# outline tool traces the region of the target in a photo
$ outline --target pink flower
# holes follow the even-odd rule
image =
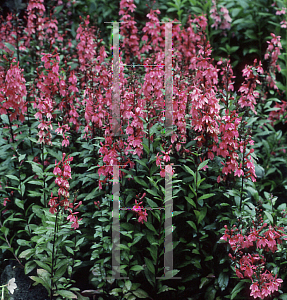
[[[137,203],[137,200],[135,200],[135,204],[137,204],[133,206],[132,210],[136,212],[136,213],[139,218],[138,217],[138,222],[142,223],[142,225],[144,221],[147,222],[147,218],[148,214],[147,215],[146,210],[144,211],[141,210],[144,208],[139,205],[143,202]],[[140,198],[142,199],[145,195],[145,194]]]
[[[148,214],[146,213],[146,209],[143,213],[143,211],[139,212],[139,217],[138,222],[139,222],[143,224],[144,221],[147,222],[147,218]]]
[[[261,294],[259,289],[259,285],[258,282],[254,282],[250,287],[251,291],[250,296],[252,296],[256,299],[257,298],[261,298]]]

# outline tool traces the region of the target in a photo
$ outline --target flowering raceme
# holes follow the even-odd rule
[[[253,114],[257,114],[256,109],[255,111],[256,99],[254,99],[259,97],[259,92],[254,90],[256,89],[257,84],[262,84],[259,80],[259,74],[263,74],[264,72],[260,61],[257,67],[256,65],[257,63],[257,59],[255,59],[254,62],[254,66],[247,66],[247,64],[243,70],[243,76],[246,77],[245,81],[241,87],[239,88],[239,92],[241,92],[241,96],[239,100],[238,99],[238,104],[240,104],[241,108],[246,107],[250,107],[250,109],[255,113]]]
[[[122,15],[121,20],[120,18],[121,24],[120,31],[122,36],[130,38],[124,38],[123,45],[120,47],[125,50],[125,54],[126,62],[128,65],[130,62],[130,58],[133,57],[137,57],[138,60],[140,60],[139,45],[139,38],[137,34],[138,32],[136,25],[135,27],[136,22],[134,21],[134,17],[130,16],[128,13],[129,10],[131,13],[135,10],[136,6],[134,5],[133,1],[126,0],[120,2],[120,8],[119,15]]]
[[[232,21],[231,17],[230,19],[229,11],[225,7],[221,7],[219,12],[218,13],[217,7],[216,0],[212,0],[212,7],[210,11],[211,14],[210,15],[214,22],[211,26],[212,27],[218,28],[222,30],[223,35],[227,36],[226,35],[225,29],[229,30],[231,26],[230,24]]]
[[[58,92],[59,74],[59,64],[60,58],[57,52],[55,55],[42,53],[41,61],[44,62],[44,69],[39,78],[37,85],[40,91],[40,95],[36,98],[34,104],[34,108],[38,109],[37,113],[35,114],[35,118],[39,119],[40,123],[38,127],[40,130],[38,134],[39,138],[39,143],[42,143],[52,145],[50,129],[53,129],[52,125],[52,121],[54,111],[55,101],[53,96]],[[49,74],[47,76],[45,71]]]
[[[78,217],[75,215],[79,212],[72,212],[71,209],[76,210],[82,202],[80,201],[76,207],[73,207],[73,203],[70,202],[68,198],[70,197],[69,190],[70,186],[68,180],[73,178],[71,176],[71,171],[70,162],[74,159],[68,155],[67,159],[65,153],[64,153],[61,161],[57,163],[55,162],[55,167],[53,173],[56,177],[55,182],[59,187],[58,192],[58,196],[53,197],[53,193],[51,193],[51,197],[49,203],[50,207],[49,211],[53,214],[56,212],[58,207],[64,207],[65,210],[69,210],[70,214],[66,219],[73,223],[72,226],[75,229],[79,227],[78,221]]]
[[[137,203],[137,200],[135,200],[135,204],[132,209],[132,211],[136,212],[136,214],[138,217],[138,222],[143,224],[144,221],[147,222],[147,218],[148,214],[146,212],[146,208],[144,212],[142,209],[144,208],[139,205],[143,203],[141,202]],[[144,193],[140,199],[141,200],[145,197],[146,193]]]
[[[0,88],[0,114],[8,114],[11,122],[18,118],[22,123],[25,119],[24,115],[27,110],[26,98],[27,92],[25,82],[26,82],[22,74],[23,70],[19,69],[19,62],[15,64],[16,60],[14,57],[9,69],[6,74],[4,81]]]

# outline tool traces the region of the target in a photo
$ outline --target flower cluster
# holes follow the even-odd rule
[[[56,177],[55,182],[59,187],[58,192],[58,197],[53,197],[53,193],[51,193],[51,198],[49,202],[50,207],[49,211],[53,214],[57,211],[58,206],[62,207],[66,210],[69,210],[70,214],[66,219],[73,223],[72,226],[75,229],[79,227],[78,221],[78,217],[75,215],[79,212],[72,212],[71,209],[76,210],[82,202],[80,201],[76,207],[73,206],[74,203],[71,203],[68,198],[70,197],[69,190],[70,186],[68,180],[72,178],[71,175],[71,171],[70,162],[74,159],[68,155],[67,159],[65,153],[63,153],[62,161],[61,159],[57,164],[55,160],[55,167],[53,173]]]
[[[50,207],[51,205],[50,211],[53,215],[57,210],[56,209],[57,206],[63,206],[66,210],[70,207],[72,207],[70,202],[68,200],[69,196],[69,192],[68,191],[70,187],[67,179],[71,179],[71,170],[70,163],[73,159],[73,157],[69,157],[69,156],[65,159],[66,154],[64,153],[61,161],[57,163],[55,162],[55,167],[53,173],[53,174],[58,177],[55,179],[55,183],[59,186],[58,195],[60,199],[61,195],[64,199],[60,201],[56,202],[57,197],[52,197],[52,193],[51,195],[51,199],[49,203]]]
[[[81,65],[80,67],[80,71],[84,71],[88,69],[89,65],[93,62],[96,56],[96,49],[95,51],[97,44],[95,43],[94,34],[94,30],[93,29],[88,27],[89,22],[89,17],[88,15],[86,20],[84,20],[84,24],[80,24],[77,30],[76,40],[80,40],[77,46],[79,61]]]
[[[61,126],[58,122],[59,127],[54,131],[58,134],[62,134],[63,138],[62,144],[63,148],[65,145],[65,147],[69,146],[69,141],[68,138],[70,137],[64,134],[70,130],[70,127],[66,124]]]
[[[279,89],[277,87],[274,79],[276,70],[280,71],[281,69],[279,65],[277,63],[279,55],[281,54],[280,49],[282,49],[282,46],[280,40],[281,36],[277,36],[273,33],[271,33],[272,38],[271,41],[267,41],[268,45],[264,58],[265,60],[269,59],[269,68],[268,73],[266,78],[268,86],[271,88]]]
[[[263,74],[264,72],[260,61],[257,67],[257,58],[256,60],[255,58],[253,67],[251,66],[246,65],[242,72],[243,72],[243,76],[246,77],[245,81],[239,89],[240,94],[241,92],[241,96],[237,103],[242,107],[240,108],[246,107],[250,107],[250,109],[255,113],[253,114],[257,114],[257,113],[254,106],[256,103],[256,99],[254,99],[259,97],[259,92],[255,91],[257,84],[262,84],[259,80],[259,74]]]
[[[283,281],[275,276],[268,270],[265,267],[266,260],[264,256],[254,252],[253,249],[263,249],[263,251],[275,253],[277,250],[277,245],[282,244],[282,239],[285,235],[283,227],[271,226],[268,227],[267,223],[263,223],[262,217],[261,217],[258,225],[253,220],[253,227],[248,229],[244,234],[242,229],[240,230],[234,225],[231,231],[225,224],[225,232],[221,239],[229,243],[233,252],[233,256],[230,252],[229,256],[235,264],[235,269],[236,275],[240,278],[249,278],[252,282],[250,287],[251,291],[251,297],[263,299],[271,295],[274,291],[278,291],[279,286]]]
[[[28,18],[27,23],[27,29],[28,36],[31,36],[37,32],[38,38],[41,42],[44,38],[44,31],[43,33],[44,27],[44,13],[46,10],[44,4],[44,0],[30,0],[27,9]]]
[[[156,158],[156,165],[160,167],[160,176],[163,178],[165,178],[165,172],[169,173],[171,176],[174,175],[174,171],[172,167],[173,163],[169,165],[165,165],[165,167],[164,169],[161,162],[162,160],[166,163],[170,161],[170,157],[169,155],[171,151],[172,145],[170,145],[168,150],[166,151],[162,150],[161,152],[165,155],[159,155],[159,153],[158,151]]]
[[[211,27],[215,27],[216,30],[219,26],[219,29],[223,30],[223,33],[225,36],[226,34],[226,32],[224,30],[229,30],[231,26],[230,24],[232,20],[230,17],[229,12],[227,8],[223,7],[220,8],[220,11],[218,11],[217,7],[216,0],[212,0],[212,7],[210,11],[211,14],[210,15],[214,22]]]
[[[135,200],[135,204],[132,209],[132,211],[134,211],[138,217],[138,222],[142,223],[142,225],[144,221],[147,222],[147,218],[148,214],[146,212],[146,208],[144,212],[142,207],[139,205],[143,203],[142,202],[138,203],[137,204],[137,200]],[[141,200],[145,197],[146,193],[144,193],[140,199]],[[137,197],[138,199],[138,196]]]
[[[60,58],[57,53],[53,54],[55,55],[42,53],[41,61],[44,62],[44,70],[40,75],[40,79],[37,84],[37,86],[40,91],[40,96],[35,98],[34,107],[38,109],[37,113],[35,114],[35,118],[39,119],[40,123],[38,127],[40,130],[38,134],[39,138],[39,143],[42,143],[52,145],[52,141],[51,140],[52,136],[50,130],[53,129],[52,125],[52,121],[55,103],[54,96],[58,91],[59,75],[59,64]],[[48,73],[46,76],[46,70]]]
[[[4,41],[9,44],[14,46],[16,48],[17,43],[16,38],[16,32],[12,22],[15,17],[16,16],[11,14],[13,13],[9,13],[6,18],[6,20],[2,17],[4,16],[0,16],[0,41]],[[0,49],[4,49],[6,51],[5,52],[9,53],[14,52],[8,48],[3,42],[0,42]]]
[[[221,124],[219,128],[221,135],[221,141],[216,151],[218,156],[219,155],[226,159],[226,161],[222,170],[222,173],[225,174],[222,180],[226,180],[228,174],[230,174],[233,172],[240,177],[238,173],[238,164],[239,156],[237,152],[239,147],[238,140],[239,135],[238,131],[238,127],[241,121],[241,117],[240,119],[235,111],[228,112],[230,111],[228,109],[225,114],[221,119]],[[214,156],[212,152],[209,153],[209,159],[213,159]],[[219,182],[221,181],[221,176],[218,176],[217,181]]]
[[[27,36],[25,39],[25,45],[29,48],[29,43],[33,38],[33,34],[39,42],[41,47],[44,45],[43,41],[49,41],[50,45],[57,43],[55,42],[63,41],[63,37],[58,31],[58,21],[49,17],[43,17],[46,11],[44,3],[44,0],[29,0],[27,9],[27,13],[28,17],[26,30]]]
[[[15,64],[16,60],[14,57],[11,64],[7,72],[5,78],[3,73],[4,81],[1,85],[0,90],[0,114],[8,114],[11,122],[19,118],[20,121],[23,122],[25,118],[24,115],[27,110],[26,98],[27,92],[25,84],[25,79],[22,74],[23,70],[19,68],[19,62]]]
[[[130,58],[134,56],[138,58],[139,61],[140,59],[139,46],[139,39],[138,34],[137,36],[138,30],[136,26],[135,27],[136,22],[134,21],[134,17],[131,16],[128,12],[128,11],[132,12],[134,11],[136,7],[133,2],[134,1],[129,0],[125,0],[120,2],[120,8],[119,15],[123,15],[120,20],[122,23],[120,30],[121,36],[126,37],[130,37],[128,38],[124,38],[122,47],[125,51],[125,56],[127,65],[128,64],[130,63]]]

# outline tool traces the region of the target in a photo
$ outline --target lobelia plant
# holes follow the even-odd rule
[[[79,246],[84,241],[84,237],[78,239],[74,233],[80,234],[79,227],[78,213],[77,208],[82,204],[81,200],[75,207],[76,196],[73,202],[69,202],[69,184],[68,179],[72,179],[70,163],[73,158],[63,153],[62,161],[55,163],[55,167],[53,173],[56,176],[55,183],[59,186],[57,198],[51,192],[51,197],[48,204],[51,208],[42,212],[40,206],[33,206],[33,210],[42,220],[42,226],[39,226],[33,230],[34,237],[31,238],[31,242],[28,244],[31,248],[26,250],[20,254],[20,258],[30,259],[33,255],[34,259],[25,264],[25,269],[26,273],[30,272],[38,265],[41,269],[37,268],[37,276],[30,276],[37,284],[41,283],[48,291],[51,300],[55,296],[60,296],[72,299],[74,298],[81,297],[77,288],[71,287],[73,268],[81,264],[80,260],[75,260],[75,252],[79,250]],[[67,221],[72,222],[72,232],[64,221],[65,216]],[[68,258],[65,252],[66,251],[74,256],[72,258]],[[70,211],[68,216],[63,212],[66,210]],[[69,278],[63,277],[64,274],[68,274]],[[74,240],[66,239],[73,236]],[[42,236],[39,240],[40,233]],[[49,226],[54,225],[54,228]]]

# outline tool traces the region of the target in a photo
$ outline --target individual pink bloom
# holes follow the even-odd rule
[[[10,202],[12,201],[8,199],[10,198],[4,198],[3,206],[6,206],[7,205],[7,201]]]
[[[141,201],[138,205],[137,200],[135,200],[136,205],[133,206],[132,210],[136,212],[142,211],[141,210],[140,204],[142,203]]]
[[[146,212],[146,208],[144,212],[143,211],[139,212],[139,216],[138,221],[139,222],[143,224],[144,221],[147,222],[147,218],[148,214]]]
[[[250,287],[251,291],[250,296],[252,296],[256,299],[257,298],[261,298],[261,293],[259,289],[259,285],[258,282],[254,282]]]
[[[62,144],[63,148],[64,146],[67,147],[69,146],[69,139],[68,141],[69,136],[64,136],[64,135],[63,133],[64,140],[63,138]]]
[[[267,244],[267,239],[266,239],[262,237],[258,240],[257,241],[257,247],[259,250],[262,246],[263,249]]]
[[[53,174],[57,176],[61,176],[62,175],[62,171],[61,170],[57,165],[54,169]]]
[[[284,6],[281,10],[277,10],[276,13],[276,15],[282,15],[286,14],[286,9]]]
[[[244,277],[241,272],[237,269],[236,270],[236,274],[238,277],[239,278],[244,278]]]
[[[247,266],[244,272],[244,276],[248,278],[252,278],[253,273],[254,273],[251,267]]]
[[[242,169],[240,168],[239,168],[235,171],[234,175],[240,177],[240,176],[244,176],[244,173]]]

